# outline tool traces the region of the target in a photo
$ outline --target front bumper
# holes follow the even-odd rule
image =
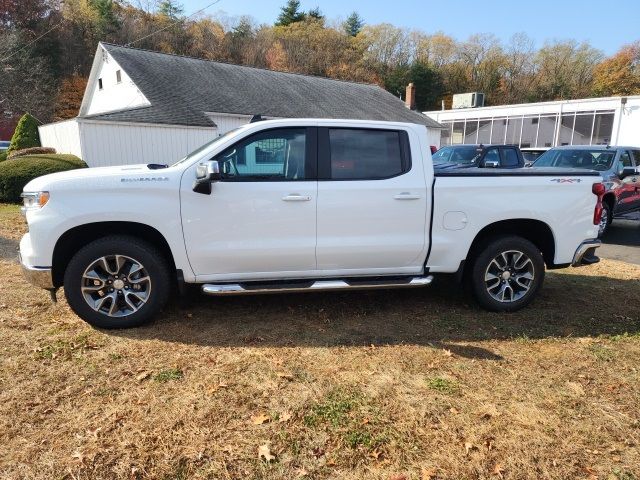
[[[600,258],[595,255],[595,251],[599,246],[600,248],[602,241],[595,239],[591,240],[587,240],[583,241],[577,249],[574,255],[573,260],[571,265],[575,267],[583,265],[588,265],[600,262]]]
[[[52,274],[52,269],[47,267],[38,267],[30,266],[24,263],[21,255],[19,254],[18,256],[22,269],[23,274],[28,282],[38,287],[49,290],[54,289]]]

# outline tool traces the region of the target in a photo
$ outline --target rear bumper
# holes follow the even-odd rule
[[[45,267],[38,267],[30,266],[24,263],[21,255],[19,254],[18,256],[22,269],[23,274],[27,281],[35,286],[49,290],[54,289],[51,268]]]
[[[601,246],[601,241],[596,239],[591,240],[587,240],[581,243],[581,244],[577,249],[574,255],[571,265],[575,267],[583,265],[588,265],[597,263],[601,260],[595,254],[596,249]]]

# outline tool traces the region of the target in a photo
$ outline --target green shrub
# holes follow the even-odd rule
[[[9,159],[28,155],[45,154],[55,154],[56,152],[55,148],[45,147],[32,147],[18,150],[14,150],[8,154],[7,159]]]
[[[15,150],[19,150],[27,148],[37,147],[41,146],[38,130],[38,124],[36,118],[27,113],[22,116],[17,125],[11,140],[8,151],[9,153]]]
[[[4,150],[5,151],[0,151],[0,162],[1,162],[7,159],[8,151]]]
[[[25,185],[31,180],[40,176],[52,173],[80,168],[86,168],[87,166],[84,162],[74,155],[60,154],[51,154],[49,155],[33,155],[9,159],[0,164],[0,202],[19,202],[22,191]]]

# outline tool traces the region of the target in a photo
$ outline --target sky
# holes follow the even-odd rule
[[[526,1],[510,0],[487,0],[483,1],[461,0],[448,1],[444,0],[393,0],[354,1],[336,0],[301,0],[302,10],[308,10],[317,6],[329,20],[346,18],[351,11],[357,11],[367,23],[373,24],[386,22],[401,27],[415,28],[430,33],[441,31],[459,40],[463,40],[473,33],[492,33],[505,42],[515,33],[524,32],[534,39],[539,48],[545,41],[553,39],[587,41],[608,55],[615,53],[621,46],[640,39],[640,0],[530,0]],[[260,23],[273,24],[286,0],[221,0],[203,13],[233,17],[248,14]],[[181,0],[188,15],[210,4],[213,0]]]

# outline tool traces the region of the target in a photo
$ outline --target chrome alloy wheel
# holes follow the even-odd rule
[[[508,250],[495,257],[489,264],[485,272],[484,278],[486,290],[492,298],[500,302],[505,303],[515,302],[525,296],[533,285],[535,272],[533,263],[529,257],[522,252],[517,250]]]
[[[138,311],[148,301],[151,291],[151,280],[145,267],[138,261],[130,257],[122,255],[108,255],[99,258],[90,264],[83,273],[81,285],[82,294],[86,302],[93,310],[111,317],[125,317]]]
[[[609,216],[609,212],[607,208],[603,208],[602,210],[601,217],[600,221],[598,225],[598,236],[602,236],[606,230],[608,226]]]

